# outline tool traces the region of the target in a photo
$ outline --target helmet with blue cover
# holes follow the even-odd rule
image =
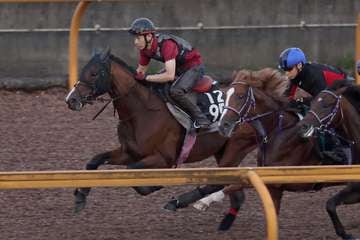
[[[300,63],[304,64],[307,63],[306,57],[304,53],[300,48],[292,47],[293,48],[288,48],[281,52],[279,59],[279,68],[285,71],[290,71],[295,66],[299,64]]]

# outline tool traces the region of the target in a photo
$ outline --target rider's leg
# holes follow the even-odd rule
[[[170,89],[170,95],[186,112],[190,114],[191,117],[199,127],[208,127],[211,123],[209,119],[205,115],[196,104],[196,99],[195,104],[191,98],[191,92],[193,87],[196,83],[201,76],[202,78],[203,72],[203,66],[197,66],[190,69],[181,75],[172,85]]]

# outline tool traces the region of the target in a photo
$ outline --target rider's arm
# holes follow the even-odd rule
[[[148,68],[148,65],[144,65],[146,66],[139,64],[136,70],[138,73],[142,73],[145,74]]]
[[[284,94],[285,96],[289,98],[289,100],[293,100],[297,89],[297,85],[292,83],[290,83],[289,87],[287,89]]]
[[[146,78],[147,81],[154,82],[166,82],[173,81],[175,78],[176,60],[174,59],[172,59],[165,62],[165,72],[158,74],[148,75]]]
[[[179,52],[178,49],[177,45],[174,41],[170,40],[165,40],[167,41],[164,41],[161,47],[161,54],[164,60],[165,66],[165,72],[157,74],[151,75],[146,76],[146,80],[152,82],[165,82],[174,81],[175,77],[176,67],[176,58]]]
[[[144,53],[143,51],[140,51],[139,58],[139,63],[137,69],[136,68],[137,73],[140,73],[145,74],[147,70],[151,59],[145,54]]]

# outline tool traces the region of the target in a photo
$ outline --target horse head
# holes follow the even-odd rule
[[[219,123],[219,130],[220,134],[226,137],[230,137],[236,125],[244,120],[247,116],[251,109],[251,108],[255,106],[255,100],[253,91],[252,87],[245,82],[241,81],[236,81],[231,84],[233,87],[229,88],[226,94],[226,98],[224,110]]]
[[[313,136],[316,129],[325,129],[332,126],[340,120],[342,116],[342,112],[340,104],[342,96],[335,93],[335,92],[328,90],[322,90],[317,96],[311,103],[311,107],[309,111],[306,115],[303,120],[298,123],[300,127],[299,133],[301,137],[306,138]]]
[[[284,104],[284,100],[282,96],[287,84],[287,78],[277,70],[270,68],[265,68],[258,71],[241,70],[233,74],[233,78],[234,80],[231,87],[227,92],[227,98],[225,104],[224,111],[220,120],[220,125],[219,130],[222,135],[229,137],[237,124],[240,123],[249,122],[269,115],[282,104]],[[257,105],[256,110],[255,105]]]
[[[110,91],[111,87],[111,71],[110,48],[100,53],[95,53],[87,64],[83,68],[80,75],[78,82],[75,84],[74,88],[70,91],[65,100],[71,110],[80,111],[85,104],[91,104],[95,101],[97,97],[106,93]]]

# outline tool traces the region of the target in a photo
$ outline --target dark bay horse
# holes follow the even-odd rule
[[[265,92],[257,87],[260,84],[245,78],[242,81],[234,81],[231,88],[228,91],[226,103],[226,111],[224,111],[220,124],[220,131],[223,135],[230,136],[236,124],[247,122],[258,121],[256,132],[262,132],[264,141],[260,145],[258,160],[259,165],[268,166],[296,166],[317,165],[321,164],[315,141],[306,140],[300,136],[299,132],[302,126],[298,124],[298,117],[291,111],[287,111],[286,104],[286,100],[274,96]],[[269,190],[274,202],[277,212],[279,212],[281,200],[284,191],[301,191],[318,190],[326,186],[330,186],[334,184],[278,184],[278,185],[268,185]],[[207,205],[213,200],[217,201],[226,194],[242,188],[242,186],[232,185],[223,190],[223,194],[214,193],[215,197],[209,196],[206,202]],[[335,225],[336,233],[344,239],[352,239],[351,235],[346,234],[341,225]]]
[[[82,70],[79,80],[65,99],[70,109],[80,111],[85,104],[94,102],[98,96],[108,93],[119,118],[118,134],[121,146],[114,150],[105,152],[97,155],[87,163],[86,169],[93,170],[104,164],[124,165],[131,169],[154,168],[170,168],[176,165],[176,161],[184,136],[184,129],[169,112],[164,102],[148,88],[134,79],[134,70],[123,61],[107,52],[95,54]],[[237,166],[247,153],[254,150],[256,141],[254,132],[250,126],[237,130],[231,138],[222,137],[218,132],[200,133],[185,163],[189,163],[203,160],[211,156],[215,156],[219,167]],[[184,207],[208,194],[219,190],[224,186],[207,186],[196,189],[192,192],[184,195],[177,199],[175,208]],[[76,211],[80,211],[85,205],[90,188],[79,188],[75,192]],[[160,187],[149,186],[133,188],[141,195],[149,194],[160,189]],[[235,193],[234,199],[238,199]]]
[[[352,145],[352,164],[359,164],[360,158],[360,87],[351,84],[346,81],[338,81],[329,89],[323,91],[312,101],[310,110],[303,120],[299,122],[301,136],[306,137],[311,137],[317,131],[325,131],[331,128],[335,129],[337,134],[339,134],[343,140]],[[336,231],[337,235],[345,239],[352,239],[352,236],[346,233],[344,228],[336,212],[336,207],[343,204],[354,204],[360,202],[360,183],[356,182],[354,183],[348,183],[346,187],[328,200],[326,209],[331,219]]]

